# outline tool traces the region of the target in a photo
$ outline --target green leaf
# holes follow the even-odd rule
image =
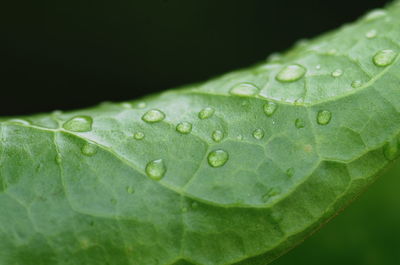
[[[306,43],[302,42],[283,56],[244,70],[233,72],[207,82],[151,96],[142,100],[117,104],[104,104],[94,108],[65,113],[56,113],[2,120],[0,135],[1,144],[0,191],[0,264],[45,265],[49,264],[168,265],[264,265],[299,243],[312,232],[325,223],[372,182],[399,154],[400,108],[400,64],[398,60],[400,49],[400,6],[397,2],[385,10],[376,10],[353,24]]]

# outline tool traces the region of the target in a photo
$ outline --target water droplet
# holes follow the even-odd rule
[[[337,49],[333,49],[335,48],[328,50],[327,54],[329,55],[333,55],[337,54]]]
[[[87,116],[75,116],[67,121],[63,124],[63,128],[69,131],[78,132],[86,132],[91,131],[93,121],[91,117]]]
[[[351,86],[354,88],[358,88],[362,86],[363,84],[364,83],[360,80],[356,80],[352,82]]]
[[[30,122],[26,120],[20,119],[11,119],[6,122],[8,122],[13,124],[24,125],[30,125]]]
[[[229,155],[226,151],[219,149],[220,150],[216,150],[209,153],[208,158],[208,162],[210,166],[215,168],[224,166],[229,159]]]
[[[198,208],[198,203],[197,202],[193,202],[191,205],[191,208],[194,209]]]
[[[269,200],[273,197],[279,195],[281,192],[282,191],[278,188],[270,188],[263,196],[262,198],[264,202],[270,201]]]
[[[212,134],[212,137],[213,141],[218,142],[222,141],[224,137],[224,133],[223,132],[219,130],[215,130]]]
[[[183,122],[179,123],[176,127],[176,131],[182,134],[189,134],[192,130],[192,124],[188,122]]]
[[[330,122],[332,117],[332,113],[331,112],[326,110],[321,110],[323,111],[319,111],[317,115],[317,123],[320,125],[326,125]]]
[[[317,64],[315,68],[318,70],[319,70],[323,67],[319,64],[318,65]]]
[[[135,191],[133,187],[132,186],[128,186],[127,185],[126,190],[129,194],[133,194]]]
[[[146,173],[151,179],[156,180],[161,180],[164,176],[166,172],[166,167],[162,159],[158,159],[150,162],[146,165],[146,170],[145,168]]]
[[[148,111],[142,116],[142,120],[148,123],[156,123],[161,121],[165,119],[165,114],[161,111],[157,109],[153,109]]]
[[[377,66],[381,67],[385,67],[393,63],[397,55],[398,54],[394,51],[389,49],[385,49],[387,50],[384,50],[377,52],[373,58],[373,63]]]
[[[253,131],[253,136],[255,139],[260,140],[264,137],[265,134],[263,130],[261,129],[257,129]]]
[[[61,164],[62,162],[62,156],[59,154],[57,154],[55,158],[55,160],[57,164]]]
[[[372,20],[382,17],[386,16],[386,14],[387,14],[385,10],[381,9],[376,9],[371,11],[365,16],[365,20],[369,21]]]
[[[91,143],[86,143],[82,146],[81,150],[82,154],[86,156],[94,156],[97,152],[97,146],[95,144]]]
[[[292,82],[296,81],[300,79],[304,76],[306,72],[306,68],[298,64],[294,64],[285,67],[277,74],[276,79],[281,82]]]
[[[290,168],[286,170],[286,175],[291,178],[292,177],[294,176],[295,172],[294,168]]]
[[[337,70],[333,71],[331,75],[336,78],[342,76],[343,74],[343,70],[339,69],[335,69]]]
[[[230,93],[230,94],[238,96],[246,97],[253,96],[257,95],[259,92],[259,88],[253,84],[251,83],[240,83],[231,88]]]
[[[272,102],[268,101],[270,102],[268,102],[263,106],[264,112],[268,117],[270,117],[274,114],[278,107],[278,105],[276,103]]]
[[[142,109],[146,108],[147,104],[144,102],[138,102],[131,104],[131,106],[138,109]]]
[[[215,109],[211,108],[212,107],[208,107],[203,109],[199,112],[198,117],[203,120],[206,119],[207,119],[213,116],[215,112]]]
[[[131,109],[132,107],[133,106],[129,103],[125,102],[124,103],[120,103],[121,107],[127,109]]]
[[[188,208],[187,207],[183,207],[181,210],[183,214],[184,213],[188,212]]]
[[[243,135],[238,135],[236,138],[238,139],[236,140],[241,140],[239,141],[243,140]]]
[[[303,119],[298,118],[298,119],[295,120],[295,127],[301,129],[299,128],[303,128],[305,127],[305,123]]]
[[[394,139],[386,143],[383,149],[384,155],[388,160],[394,160],[399,157],[400,153],[399,146],[397,139]]]
[[[282,58],[282,54],[278,53],[272,53],[267,59],[267,61],[272,63],[273,62],[277,62],[281,60]]]
[[[143,132],[136,132],[134,135],[134,139],[139,140],[140,140],[144,139],[145,135]]]
[[[365,36],[369,39],[375,38],[376,37],[378,32],[376,32],[378,31],[374,29],[369,31],[368,31]]]

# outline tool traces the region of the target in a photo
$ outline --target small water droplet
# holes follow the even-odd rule
[[[11,119],[6,122],[8,122],[13,124],[24,125],[30,125],[30,122],[26,120],[22,119]]]
[[[264,130],[263,130],[259,128],[253,131],[253,137],[258,140],[261,140],[264,136],[265,135]]]
[[[158,159],[150,162],[146,165],[146,169],[145,169],[147,176],[154,180],[161,180],[164,176],[166,172],[166,167],[162,159]]]
[[[227,162],[229,159],[229,154],[225,151],[221,149],[217,150],[215,150],[209,153],[208,158],[208,162],[210,166],[215,168],[224,166]]]
[[[213,116],[215,112],[215,109],[211,108],[212,107],[208,107],[203,109],[199,112],[198,117],[203,120],[206,119],[207,119]]]
[[[394,160],[399,157],[400,153],[399,146],[397,139],[394,139],[386,143],[383,149],[384,155],[388,160]]]
[[[305,123],[303,119],[298,118],[298,119],[295,120],[295,127],[299,129],[302,128],[306,127],[305,126]]]
[[[269,200],[273,197],[279,195],[281,192],[282,191],[278,188],[270,188],[263,196],[262,198],[264,202],[270,201]]]
[[[87,132],[92,130],[92,125],[93,121],[91,117],[87,116],[75,116],[67,121],[63,124],[63,128],[69,131],[78,132]]]
[[[240,141],[243,140],[243,135],[239,134],[241,135],[239,135],[236,137],[238,141],[239,139]]]
[[[276,103],[269,101],[263,106],[264,112],[268,117],[270,117],[274,114],[278,107],[278,105]]]
[[[161,111],[157,109],[153,109],[148,111],[142,116],[142,120],[148,123],[156,123],[161,121],[165,119],[165,114]]]
[[[223,132],[219,130],[215,130],[212,134],[212,137],[213,141],[218,142],[222,141],[224,137],[224,133]]]
[[[327,54],[329,55],[333,55],[337,54],[337,49],[333,49],[335,48],[328,50]]]
[[[183,214],[184,213],[188,212],[188,208],[187,207],[183,207],[181,210]]]
[[[62,162],[62,156],[59,154],[57,154],[55,158],[55,160],[57,164],[61,164]]]
[[[124,103],[120,103],[121,107],[127,109],[131,109],[132,107],[133,106],[129,103],[125,102]]]
[[[333,71],[331,75],[336,78],[342,76],[343,74],[343,70],[339,69],[335,69],[337,70]]]
[[[376,9],[371,11],[365,16],[365,20],[369,21],[372,20],[382,17],[386,16],[386,14],[387,14],[385,10],[381,9]]]
[[[176,127],[176,131],[182,134],[189,134],[192,130],[192,124],[188,122],[183,122],[179,123]]]
[[[330,123],[332,117],[332,113],[330,111],[324,110],[322,110],[318,112],[317,117],[317,123],[320,125],[326,125]]]
[[[323,67],[319,64],[318,65],[317,64],[315,68],[318,70],[319,70]]]
[[[133,136],[135,140],[141,140],[145,138],[145,134],[142,132],[135,132],[134,136]]]
[[[302,78],[306,73],[306,68],[298,64],[295,64],[284,67],[278,74],[277,73],[276,79],[281,82],[293,82],[298,80]]]
[[[352,82],[351,86],[354,88],[358,88],[362,86],[363,84],[364,83],[360,80],[356,80]]]
[[[378,32],[376,31],[378,30],[373,29],[369,31],[368,31],[365,36],[367,37],[365,38],[371,39],[376,37]]]
[[[198,208],[198,203],[197,202],[193,202],[191,205],[191,208],[194,209]]]
[[[397,55],[397,54],[395,51],[388,49],[384,50],[382,50],[376,53],[374,57],[373,58],[373,63],[377,66],[381,67],[385,67],[393,63]]]
[[[259,92],[259,88],[253,84],[251,83],[240,83],[231,88],[230,93],[230,94],[238,96],[247,97],[254,96],[258,94]]]
[[[292,177],[294,176],[295,172],[294,168],[290,168],[286,170],[286,175],[291,178]]]
[[[94,156],[97,152],[97,146],[95,144],[91,143],[86,143],[82,146],[81,150],[82,154],[86,156]]]
[[[126,190],[129,194],[134,194],[135,191],[133,187],[132,186],[128,186],[127,185]]]
[[[144,102],[138,102],[134,104],[133,103],[133,107],[140,109],[142,109],[146,108],[147,104]]]
[[[280,53],[272,53],[269,57],[268,55],[267,61],[273,63],[273,62],[277,62],[281,60],[282,60],[282,54]]]

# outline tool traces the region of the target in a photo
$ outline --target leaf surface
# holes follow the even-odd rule
[[[375,10],[355,23],[311,41],[300,43],[285,55],[243,70],[233,72],[206,82],[151,96],[142,100],[116,104],[104,104],[94,108],[64,113],[58,112],[15,119],[3,119],[1,123],[0,211],[0,264],[36,264],[181,265],[265,265],[300,242],[313,231],[326,222],[355,197],[399,154],[398,136],[400,129],[400,65],[398,60],[400,49],[400,6],[397,2],[384,10]]]

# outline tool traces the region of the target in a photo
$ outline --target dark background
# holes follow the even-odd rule
[[[371,8],[381,7],[390,1],[378,0],[281,0],[277,1],[259,0],[157,0],[103,1],[99,0],[77,1],[57,0],[39,1],[25,1],[13,0],[0,6],[0,65],[1,69],[0,84],[1,94],[0,115],[16,115],[60,109],[64,110],[85,107],[104,101],[121,101],[192,82],[200,81],[227,71],[250,65],[266,58],[268,54],[289,48],[293,42],[301,38],[309,38],[357,18]]]

